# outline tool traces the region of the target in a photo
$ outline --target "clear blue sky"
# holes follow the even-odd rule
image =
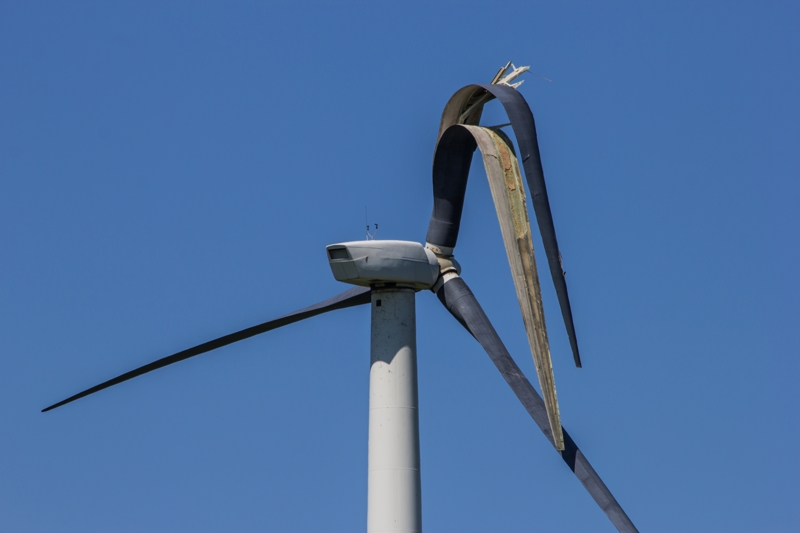
[[[381,237],[423,241],[432,204],[430,169],[440,112],[450,95],[465,84],[488,81],[507,60],[529,66],[553,83],[529,75],[521,89],[536,117],[544,165],[585,367],[575,370],[552,287],[544,295],[563,421],[640,530],[659,532],[787,532],[800,530],[800,394],[798,390],[800,171],[800,9],[796,3],[480,3],[400,4],[4,2],[0,7],[0,334],[0,530],[18,532],[351,532],[365,529],[369,310],[359,308],[328,314],[159,371],[49,413],[38,410],[93,384],[170,353],[314,303],[346,289],[331,277],[323,246],[363,237],[365,205]],[[417,295],[424,527],[430,532],[614,531],[611,525],[536,428],[481,349],[428,293]],[[475,164],[457,253],[464,275],[525,373],[535,375],[482,166]],[[506,122],[494,103],[486,112],[486,124]]]

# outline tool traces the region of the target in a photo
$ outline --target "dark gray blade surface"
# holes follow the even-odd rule
[[[472,292],[462,278],[454,278],[444,283],[437,293],[440,300],[448,310],[479,342],[540,429],[552,444],[553,439],[544,402],[517,365],[507,350]],[[625,533],[634,533],[638,531],[566,430],[562,426],[564,439],[565,449],[558,453],[619,531]]]
[[[81,392],[46,408],[42,412],[48,411],[107,388],[155,370],[192,357],[277,328],[331,311],[371,303],[370,288],[364,287],[356,287],[324,301],[264,323],[219,338],[163,358],[133,370]]]

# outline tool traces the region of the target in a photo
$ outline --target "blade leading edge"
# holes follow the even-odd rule
[[[166,366],[254,336],[287,325],[331,311],[371,303],[370,288],[364,287],[356,287],[329,299],[270,321],[236,332],[202,344],[163,358],[128,372],[83,391],[42,410],[46,412],[102,390]]]
[[[507,350],[472,292],[462,278],[456,277],[445,282],[437,293],[438,298],[448,310],[475,338],[482,346],[518,398],[545,436],[554,444],[553,438],[544,402],[517,365]],[[622,533],[639,533],[636,528],[609,490],[565,429],[561,428],[564,437],[565,449],[559,452],[562,458],[617,529]]]

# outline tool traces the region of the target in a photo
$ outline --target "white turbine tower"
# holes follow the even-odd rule
[[[369,402],[368,485],[368,503],[367,532],[372,533],[392,531],[421,532],[421,491],[417,377],[415,291],[432,288],[439,277],[439,264],[433,252],[414,242],[368,240],[327,246],[327,250],[332,271],[336,280],[371,288],[370,396]]]
[[[520,83],[509,83],[529,68],[514,68],[510,62],[497,73],[490,84],[464,86],[450,98],[442,115],[433,166],[433,210],[425,243],[370,239],[327,246],[328,260],[335,279],[358,286],[323,302],[163,358],[106,381],[42,410],[48,411],[114,385],[168,365],[318,314],[359,305],[371,304],[368,488],[367,532],[421,532],[422,526],[417,377],[415,296],[417,291],[430,290],[480,344],[547,439],[619,531],[629,533],[638,531],[561,423],[526,201],[524,173],[576,366],[581,366],[572,314],[546,189],[533,116],[525,100],[516,90]],[[511,357],[471,290],[460,276],[461,269],[454,257],[470,164],[475,149],[481,150],[542,395],[538,394]],[[496,97],[508,115],[517,140],[517,150],[499,128],[478,126],[484,104]]]

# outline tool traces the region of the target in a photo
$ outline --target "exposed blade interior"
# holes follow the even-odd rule
[[[553,438],[546,409],[543,401],[511,356],[472,292],[462,278],[454,277],[443,283],[436,295],[447,309],[482,346],[531,417],[550,442],[554,444]],[[620,533],[637,533],[637,529],[568,433],[562,427],[565,443],[564,450],[558,452],[565,462]]]
[[[560,450],[565,449],[551,356],[531,235],[524,188],[518,164],[509,140],[500,132],[477,126],[455,126],[466,128],[472,133],[481,151],[507,254],[524,324],[540,387],[545,404],[555,445]]]
[[[102,390],[172,364],[254,336],[296,322],[331,311],[370,303],[370,289],[366,287],[356,287],[329,299],[300,310],[246,329],[216,339],[163,358],[142,366],[83,391],[42,410],[46,412]]]

